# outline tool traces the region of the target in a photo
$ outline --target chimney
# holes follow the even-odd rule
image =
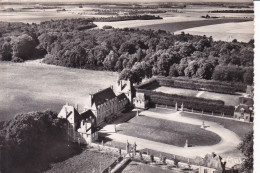
[[[67,107],[65,107],[65,114],[67,117]]]
[[[93,102],[92,103],[93,98],[93,94],[90,94],[90,108],[92,106]]]
[[[75,108],[78,112],[78,104],[75,104]]]

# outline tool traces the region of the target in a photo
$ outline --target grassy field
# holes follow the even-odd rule
[[[131,161],[129,164],[125,169],[123,169],[122,173],[139,173],[137,172],[142,173],[169,173],[174,171],[166,170],[162,169],[158,167],[152,166],[142,163],[134,161]]]
[[[201,35],[201,36],[205,35],[209,37],[210,36],[212,36],[214,40],[233,41],[231,40],[236,39],[239,41],[247,42],[254,37],[254,22],[252,21],[248,21],[250,22],[231,23],[227,23],[223,24],[212,25],[197,27],[181,30],[175,33],[175,34],[179,34],[182,32],[189,33],[193,35]]]
[[[213,133],[200,128],[200,126],[198,126],[182,123],[153,118],[142,116],[138,116],[140,117],[135,117],[126,123],[124,123],[118,127],[119,133],[131,136],[137,137],[154,141],[173,145],[183,147],[187,139],[190,145],[195,146],[205,146],[212,145],[216,144],[220,142],[220,137]]]
[[[181,112],[182,116],[187,117],[189,117],[204,120],[215,122],[220,124],[224,126],[225,128],[230,130],[237,134],[240,138],[243,138],[245,134],[246,134],[250,131],[253,130],[253,124],[251,123],[246,123],[233,120],[231,120],[219,118],[213,116],[209,116],[194,114],[185,112]]]
[[[96,71],[76,69],[40,64],[32,64],[20,63],[22,64],[6,63],[1,62],[0,65],[0,81],[1,79],[0,88],[0,121],[11,119],[17,113],[33,111],[40,111],[48,109],[59,111],[66,102],[73,105],[78,104],[81,111],[82,110],[86,99],[89,95],[89,93],[94,93],[99,89],[103,89],[115,84],[117,80],[118,74],[104,71]]]
[[[111,164],[117,159],[117,157],[111,153],[105,152],[101,152],[89,150],[84,150],[81,154],[77,155],[66,160],[58,163],[52,164],[51,167],[46,173],[62,173],[66,172],[89,173],[98,173],[106,168]]]
[[[198,91],[189,89],[175,88],[162,86],[157,88],[156,87],[155,91],[167,93],[172,94],[182,95],[187,96],[203,98],[207,99],[218,100],[222,100],[226,103],[224,104],[227,105],[235,106],[239,104],[239,99],[240,95],[233,95],[217,93],[210,92],[204,91]]]
[[[209,19],[207,20],[189,21],[185,22],[167,23],[161,24],[149,25],[138,27],[138,28],[142,29],[163,30],[171,32],[175,32],[177,31],[186,29],[191,28],[204,26],[211,25],[219,24],[223,23],[227,23],[242,22],[246,20],[242,19]]]

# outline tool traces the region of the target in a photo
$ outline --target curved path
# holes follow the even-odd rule
[[[137,145],[137,149],[142,149],[146,148],[155,150],[161,152],[169,153],[191,158],[195,158],[197,156],[203,157],[207,154],[214,152],[220,154],[225,152],[234,150],[240,142],[240,138],[233,132],[225,128],[217,123],[208,121],[204,121],[206,128],[204,129],[213,132],[220,136],[221,140],[218,144],[213,145],[209,146],[198,146],[185,148],[153,141],[139,138],[120,134],[116,133],[110,131],[109,126],[105,127],[100,131],[100,136],[104,135],[109,138],[115,141],[120,142],[126,143],[127,139],[132,145],[135,141]],[[160,109],[160,112],[157,112],[148,110],[141,112],[141,115],[173,121],[196,125],[201,125],[203,121],[196,119],[181,116],[181,112],[176,112],[172,110],[168,110]]]

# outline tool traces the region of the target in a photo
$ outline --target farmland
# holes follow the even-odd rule
[[[235,106],[239,104],[239,99],[240,95],[233,95],[217,93],[205,91],[199,91],[188,89],[174,88],[162,86],[160,87],[155,89],[155,91],[160,92],[164,92],[164,93],[181,95],[185,96],[202,98],[214,100],[222,100],[226,103],[224,104],[227,105]]]
[[[252,21],[248,21],[250,22],[233,23],[229,23],[212,25],[197,27],[181,30],[176,32],[176,34],[180,34],[182,32],[188,33],[194,35],[201,35],[211,36],[215,39],[213,40],[233,41],[231,40],[236,39],[239,41],[247,42],[254,37],[254,22]]]
[[[23,112],[38,111],[49,109],[56,111],[60,110],[63,104],[67,102],[72,105],[79,104],[79,108],[82,110],[86,99],[90,93],[94,93],[99,89],[108,87],[116,83],[117,77],[117,73],[101,71],[97,71],[74,69],[41,64],[25,64],[3,63],[0,63],[0,78],[2,82],[0,84],[0,121],[11,119],[15,114]]]
[[[167,170],[166,170],[153,166],[153,167],[146,164],[141,163],[139,162],[131,161],[129,165],[127,165],[127,167],[121,172],[124,173],[134,173],[138,172],[149,173],[159,173],[157,172],[164,173],[168,173],[173,171]]]
[[[162,24],[164,25],[159,24],[149,25],[138,27],[141,29],[142,29],[163,30],[171,32],[175,32],[180,30],[184,30],[184,29],[197,27],[202,26],[212,25],[224,23],[228,23],[241,22],[247,21],[249,20],[241,19],[209,19],[205,20],[191,21],[185,22],[167,23]]]
[[[187,139],[191,145],[196,146],[204,146],[217,144],[220,140],[219,136],[213,133],[200,128],[200,126],[198,126],[187,124],[159,119],[143,116],[139,116],[141,117],[136,117],[132,119],[126,123],[121,124],[118,129],[119,133],[126,135],[134,136],[140,138],[146,139],[159,142],[183,147]]]
[[[101,152],[92,150],[88,150],[86,149],[81,153],[66,160],[61,162],[52,164],[50,169],[45,172],[49,173],[56,172],[54,173],[63,172],[78,172],[82,173],[88,172],[97,173],[101,171],[99,170],[103,170],[109,166],[112,162],[116,160],[118,158],[116,156],[109,152]]]

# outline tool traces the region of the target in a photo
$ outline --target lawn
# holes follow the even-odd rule
[[[122,173],[139,173],[137,172],[142,173],[169,173],[174,171],[166,170],[162,169],[158,167],[152,166],[142,163],[134,161],[131,161],[129,164],[125,169],[123,169]]]
[[[188,89],[176,88],[174,88],[170,87],[162,86],[157,88],[153,91],[163,92],[164,93],[181,95],[186,96],[202,98],[214,100],[221,100],[225,102],[225,105],[228,105],[235,106],[239,104],[239,99],[240,95],[233,95],[217,93],[205,91],[200,91]]]
[[[142,26],[138,27],[138,28],[142,29],[163,30],[171,32],[175,32],[177,31],[186,29],[191,28],[203,26],[219,24],[224,23],[230,23],[247,21],[249,20],[241,19],[237,19],[233,18],[231,19],[212,19],[204,20],[192,21],[180,22],[170,23],[158,24]]]
[[[219,136],[213,133],[200,128],[200,126],[193,125],[160,119],[143,116],[135,117],[127,122],[120,125],[117,129],[119,133],[140,138],[168,144],[183,147],[187,138],[189,145],[196,146],[205,146],[217,144],[221,140]]]
[[[105,152],[101,152],[89,150],[84,150],[81,154],[77,155],[66,160],[58,163],[52,164],[51,167],[46,173],[61,173],[65,172],[90,173],[99,173],[101,169],[102,170],[103,170],[113,163],[117,158],[118,157],[112,154],[113,153]]]
[[[78,69],[69,68],[47,65],[19,63],[12,63],[0,62],[0,81],[1,79],[0,88],[0,121],[11,119],[17,113],[33,111],[42,111],[48,109],[59,111],[63,105],[67,102],[72,105],[78,104],[81,111],[84,106],[86,98],[89,96],[89,93],[94,93],[99,89],[103,89],[112,85],[116,84],[118,75],[117,73],[102,71],[97,71]]]
[[[250,131],[253,130],[253,125],[252,123],[248,124],[250,123],[241,122],[233,120],[218,118],[213,116],[209,116],[194,114],[185,112],[181,112],[182,116],[187,117],[189,117],[203,120],[215,122],[220,124],[224,126],[225,128],[230,130],[237,134],[240,138],[244,138],[242,137]]]

